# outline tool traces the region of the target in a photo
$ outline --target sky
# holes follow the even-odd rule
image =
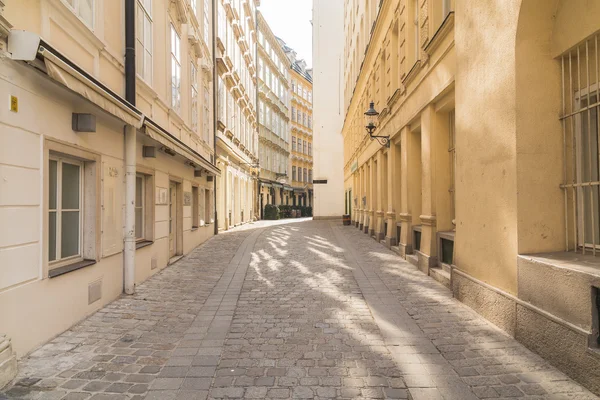
[[[259,9],[271,28],[274,34],[284,40],[288,46],[294,49],[297,53],[299,59],[305,59],[309,67],[312,67],[312,27],[311,23],[312,15],[312,0],[261,0],[261,5]]]

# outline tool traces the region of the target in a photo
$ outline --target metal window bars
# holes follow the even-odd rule
[[[600,145],[600,126],[599,122],[600,100],[599,84],[600,70],[598,47],[598,34],[594,34],[560,57],[562,86],[562,108],[560,117],[563,135],[563,185],[565,224],[565,246],[567,251],[580,251],[584,254],[591,252],[594,256],[600,248],[600,165],[599,161]]]

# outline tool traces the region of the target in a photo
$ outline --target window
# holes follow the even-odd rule
[[[198,119],[199,115],[198,102],[198,79],[197,68],[193,62],[190,65],[190,72],[191,104],[191,128],[196,134],[198,130]]]
[[[313,104],[312,103],[312,91],[309,91],[308,94],[308,99],[309,103]]]
[[[211,118],[210,111],[210,95],[208,86],[204,86],[204,91],[203,114],[203,136],[205,143],[211,145],[210,134],[210,122]]]
[[[145,205],[146,201],[146,190],[145,179],[144,175],[138,174],[136,176],[136,185],[135,208],[135,234],[136,240],[145,240],[145,223],[146,209]]]
[[[311,156],[312,156],[312,143],[308,143],[308,155]]]
[[[209,224],[213,222],[212,215],[213,215],[212,208],[212,191],[205,188],[204,193],[204,213],[205,211],[204,218],[205,224]]]
[[[292,107],[292,121],[295,122],[296,122],[296,111],[295,107]]]
[[[305,182],[306,184],[308,176],[307,174],[307,170],[305,167],[303,170],[303,179],[304,177],[303,182]]]
[[[95,0],[67,0],[68,4],[73,11],[90,29],[94,29],[94,12]]]
[[[302,152],[302,139],[298,138],[298,143],[297,141],[298,145],[297,150],[299,153]]]
[[[171,106],[176,111],[180,111],[181,103],[181,66],[180,43],[180,38],[173,24],[171,24]]]
[[[136,51],[137,71],[141,78],[150,84],[152,83],[152,23],[151,10],[152,0],[138,0],[136,31],[137,47]]]
[[[295,181],[296,181],[296,166],[292,166],[292,180]]]
[[[313,172],[312,169],[309,169],[308,174],[308,182],[311,183],[313,182],[313,178],[312,176]]]
[[[204,40],[208,48],[208,45],[210,41],[209,20],[209,11],[210,13],[209,4],[209,0],[204,0],[203,11],[204,17],[203,22],[203,26]],[[196,0],[191,0],[194,1]]]
[[[293,136],[292,139],[292,151],[296,151],[296,137]]]
[[[49,162],[49,212],[48,261],[53,262],[81,257],[82,232],[83,176],[83,166],[81,162],[66,158],[51,156]]]
[[[307,143],[305,140],[303,143],[303,154],[307,154]]]
[[[596,34],[589,37],[576,47],[563,54],[560,60],[562,76],[562,109],[560,118],[563,128],[564,157],[563,166],[564,182],[561,186],[565,192],[564,201],[567,250],[580,250],[584,253],[589,252],[595,254],[600,247],[600,201],[599,196],[600,174],[600,162],[597,149],[599,145],[598,133],[600,125],[598,109],[600,105],[599,77],[592,72],[597,68],[593,49],[597,48],[596,44],[600,39],[600,35]]]
[[[198,228],[200,225],[200,221],[199,198],[199,189],[197,186],[193,186],[192,189],[192,228]]]
[[[312,129],[312,118],[309,114],[307,118],[308,120],[308,128],[311,129]]]

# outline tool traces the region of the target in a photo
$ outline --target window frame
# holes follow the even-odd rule
[[[181,58],[181,36],[177,31],[174,24],[171,21],[170,26],[170,51],[171,65],[170,69],[171,75],[171,108],[178,113],[181,112],[181,71],[182,67]],[[174,65],[177,67],[176,72],[177,72],[175,77]],[[173,95],[177,93],[177,98]],[[175,82],[176,78],[180,81]]]
[[[152,7],[152,2],[150,2],[150,10],[147,9],[144,3],[144,0],[137,0],[136,12],[138,13],[136,23],[138,22],[140,12],[144,13],[143,17],[144,25],[141,29],[142,38],[138,37],[138,32],[136,32],[136,42],[140,47],[143,57],[141,57],[141,65],[144,71],[141,71],[136,64],[136,74],[143,80],[150,85],[152,85],[153,77],[153,30]],[[146,36],[146,21],[149,21],[150,31],[150,43],[148,46],[145,42]],[[146,64],[146,54],[149,54],[150,58],[150,62],[148,67]],[[136,58],[140,58],[140,51],[137,51]],[[146,74],[146,69],[149,67],[149,78]]]
[[[96,0],[91,0],[92,4],[91,5],[91,12],[92,12],[90,24],[88,24],[85,20],[80,14],[81,7],[81,2],[86,0],[63,0],[63,2],[83,24],[88,27],[93,33],[96,27],[95,25],[96,11]]]
[[[84,259],[82,250],[83,246],[83,218],[85,201],[84,196],[84,163],[72,157],[51,153],[48,158],[48,169],[51,162],[57,162],[56,177],[56,209],[50,209],[50,183],[48,175],[48,211],[47,209],[48,221],[47,230],[49,240],[50,236],[50,213],[54,212],[56,216],[55,221],[55,258],[50,261],[50,240],[47,241],[48,256],[46,258],[49,269],[54,269],[69,264],[80,261]],[[62,167],[65,163],[71,165],[76,165],[79,169],[78,196],[78,209],[73,209],[63,210],[62,205]],[[62,218],[63,212],[79,212],[78,225],[78,245],[77,254],[63,258],[61,258],[62,226]]]
[[[136,173],[136,197],[134,207],[136,215],[137,213],[137,209],[141,209],[142,222],[141,231],[142,232],[141,236],[137,236],[137,220],[136,223],[135,235],[136,242],[146,241],[146,220],[147,204],[147,199],[146,176],[140,173]],[[138,205],[137,200],[137,189],[138,179],[141,179],[142,194],[141,195],[141,205]]]
[[[199,102],[198,104],[199,96],[198,73],[198,69],[194,62],[190,60],[190,125],[192,130],[198,135],[199,123]]]
[[[194,184],[191,188],[191,192],[192,202],[191,206],[192,222],[192,230],[197,230],[201,226],[200,219],[200,203],[199,205],[200,197],[200,190],[198,185]]]

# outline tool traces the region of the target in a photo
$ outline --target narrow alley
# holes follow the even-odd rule
[[[358,230],[331,221],[306,221],[259,222],[216,236],[173,265],[138,286],[136,296],[123,296],[21,360],[16,383],[0,395],[0,399],[128,399],[313,398],[464,399],[520,397],[530,399],[596,399],[593,395],[455,299],[449,290]]]

